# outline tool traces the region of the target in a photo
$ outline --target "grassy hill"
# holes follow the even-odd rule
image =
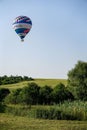
[[[67,80],[65,79],[35,79],[32,81],[25,81],[18,83],[14,84],[0,85],[0,88],[7,88],[11,89],[24,88],[22,87],[27,86],[28,83],[34,82],[40,86],[41,87],[46,86],[44,85],[48,85],[52,87],[55,87],[57,84],[62,83],[65,85],[67,85]]]

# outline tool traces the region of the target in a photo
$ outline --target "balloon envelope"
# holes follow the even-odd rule
[[[32,26],[32,22],[31,19],[26,16],[20,16],[16,17],[13,23],[13,28],[17,34],[18,34],[22,41],[23,41],[24,37],[28,34]]]

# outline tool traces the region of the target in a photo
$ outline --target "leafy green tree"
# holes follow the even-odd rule
[[[17,83],[23,81],[28,81],[33,80],[33,78],[25,76],[24,77],[20,76],[12,76],[12,75],[8,77],[9,76],[3,75],[5,76],[0,76],[0,85],[5,84],[10,84]]]
[[[9,89],[5,88],[0,88],[0,101],[1,103],[10,92]]]
[[[21,105],[22,104],[31,105],[32,103],[32,99],[30,95],[30,92],[28,86],[24,87],[20,93],[19,97]]]
[[[29,81],[34,80],[32,77],[24,76],[23,79],[25,81]]]
[[[46,86],[40,88],[39,95],[40,93],[39,102],[41,104],[51,104],[52,100],[52,93],[53,89],[49,86],[46,85]]]
[[[74,98],[74,97],[70,91],[68,90],[67,89],[64,84],[60,83],[53,89],[53,93],[52,96],[53,94],[54,103],[59,104],[57,103],[64,102],[66,100],[73,100]]]
[[[17,104],[21,102],[19,96],[20,93],[22,89],[21,88],[17,88],[19,89],[14,90],[5,98],[5,102],[8,103]]]
[[[73,93],[77,99],[83,100],[87,100],[87,62],[78,61],[78,62],[73,69],[71,69],[68,73],[68,85],[70,88],[70,89]]]
[[[27,85],[29,86],[24,87],[21,92],[20,94],[21,102],[27,104],[27,105],[30,104],[28,105],[33,104],[38,104],[39,92],[40,87],[35,83],[33,82],[29,84]]]

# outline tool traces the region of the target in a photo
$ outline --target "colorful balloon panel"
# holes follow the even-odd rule
[[[16,17],[13,23],[13,27],[15,31],[19,36],[21,39],[22,41],[24,38],[29,32],[32,26],[32,22],[31,19],[26,16],[19,16],[17,17]]]

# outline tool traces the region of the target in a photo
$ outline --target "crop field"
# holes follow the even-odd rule
[[[26,117],[14,116],[10,114],[0,114],[0,130],[87,130],[87,122],[85,121],[74,121],[58,120],[46,120],[38,119],[30,118]]]
[[[26,81],[14,84],[0,85],[0,88],[7,88],[12,89],[23,88],[23,87],[28,85],[26,84],[33,82],[37,84],[41,87],[46,86],[44,85],[48,85],[52,87],[55,87],[57,84],[62,83],[65,85],[67,85],[67,80],[65,79],[35,79],[32,81]]]

